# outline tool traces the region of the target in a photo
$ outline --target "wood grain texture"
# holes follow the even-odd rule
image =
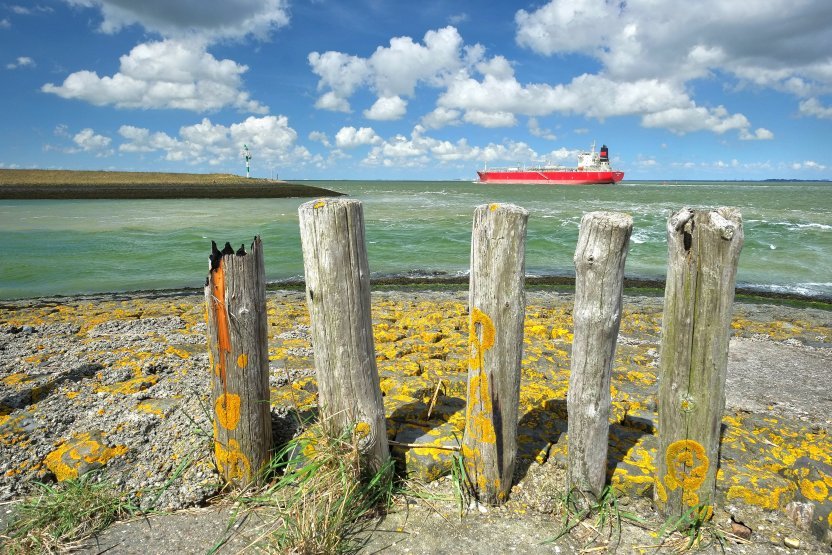
[[[678,516],[698,505],[702,516],[709,517],[714,503],[721,425],[725,403],[725,388],[730,330],[737,264],[743,242],[743,228],[740,213],[732,208],[722,208],[712,211],[692,210],[685,208],[672,215],[667,224],[668,250],[668,271],[665,295],[660,355],[658,406],[659,426],[659,445],[655,486],[655,502],[664,516]]]
[[[528,214],[525,209],[509,204],[480,205],[475,210],[472,235],[469,301],[469,360],[466,419],[462,450],[466,472],[479,500],[490,505],[506,502],[511,486],[517,451],[517,432],[520,378],[525,310],[525,242]]]
[[[382,397],[379,384],[372,329],[369,276],[362,205],[358,200],[328,198],[305,203],[299,207],[300,228],[303,253],[307,304],[310,314],[312,339],[319,392],[319,403],[323,420],[334,427],[337,434],[353,428],[362,449],[376,466],[383,464],[389,457]]]
[[[568,489],[596,498],[601,494],[606,480],[609,421],[611,406],[610,380],[621,315],[625,263],[633,225],[632,217],[626,214],[607,212],[594,212],[583,215],[574,260],[576,271],[576,285],[573,317],[574,328],[569,385],[567,396],[568,428]]]
[[[268,381],[268,348],[264,261],[260,238],[256,237],[247,254],[242,247],[236,253],[228,244],[223,251],[218,251],[214,245],[211,267],[205,289],[208,345],[211,364],[211,394],[214,423],[215,455],[220,473],[228,483],[246,484],[256,478],[258,472],[269,459],[272,439]]]

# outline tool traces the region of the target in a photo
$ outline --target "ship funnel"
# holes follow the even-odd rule
[[[599,153],[599,158],[601,162],[609,162],[608,149],[606,145],[602,145],[602,146]]]

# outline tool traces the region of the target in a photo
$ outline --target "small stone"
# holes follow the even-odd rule
[[[738,522],[732,520],[731,525],[731,533],[736,536],[745,540],[750,539],[752,532],[751,528],[742,523]]]
[[[800,541],[797,539],[790,538],[786,537],[787,538],[784,538],[783,542],[785,546],[791,548],[796,549],[800,547]]]
[[[808,530],[810,529],[814,514],[814,504],[810,503],[796,501],[792,501],[786,505],[784,511],[800,530]]]

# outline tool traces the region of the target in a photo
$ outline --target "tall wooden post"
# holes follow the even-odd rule
[[[721,426],[724,409],[728,349],[737,264],[743,241],[742,221],[739,212],[730,208],[720,208],[714,211],[695,211],[685,208],[672,215],[667,223],[668,263],[660,352],[660,370],[658,399],[659,445],[655,486],[655,502],[664,516],[678,516],[697,506],[700,517],[710,518],[714,501]]]
[[[517,450],[518,409],[525,309],[525,241],[528,213],[525,209],[509,204],[479,205],[475,211],[473,224],[469,300],[469,360],[466,420],[462,450],[466,472],[479,500],[490,505],[506,502],[511,486]]]
[[[299,207],[299,215],[306,288],[306,298],[311,320],[311,332],[318,385],[321,415],[340,434],[352,426],[359,438],[359,445],[377,468],[389,459],[389,454],[383,405],[377,370],[371,319],[369,275],[362,205],[355,199],[328,198],[305,203]]]
[[[219,472],[228,483],[246,484],[256,477],[258,472],[269,459],[271,446],[271,425],[268,380],[268,350],[264,260],[260,238],[256,236],[248,254],[242,245],[236,253],[227,242],[222,252],[213,241],[210,268],[205,288],[208,344],[211,363],[212,403],[214,422],[215,454]]]
[[[611,371],[621,317],[624,269],[633,224],[631,215],[609,212],[594,212],[583,215],[574,260],[576,271],[576,285],[573,317],[574,329],[567,405],[568,419],[568,488],[597,498],[605,486],[611,395],[610,389]]]

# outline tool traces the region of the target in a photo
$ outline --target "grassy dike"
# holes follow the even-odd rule
[[[155,199],[178,198],[274,198],[340,196],[341,193],[317,187],[274,180],[249,178],[228,174],[204,174],[136,172],[0,169],[0,199]]]

